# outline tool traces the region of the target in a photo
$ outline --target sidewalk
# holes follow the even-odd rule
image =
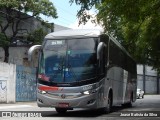
[[[23,102],[9,103],[10,104],[6,103],[0,103],[0,109],[4,109],[15,108],[28,107],[37,107],[37,102],[35,101],[31,102]]]

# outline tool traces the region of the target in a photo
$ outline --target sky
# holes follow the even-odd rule
[[[86,25],[82,25],[78,26],[78,20],[76,14],[77,16],[77,12],[80,8],[80,6],[77,6],[75,3],[71,5],[69,2],[69,0],[51,0],[49,1],[53,2],[54,5],[57,10],[58,18],[56,19],[47,18],[47,17],[45,18],[43,18],[51,23],[52,22],[59,25],[75,29],[81,29],[94,28],[99,28],[97,29],[101,28],[98,26],[94,27],[96,26],[94,25],[89,21]],[[93,11],[89,11],[92,12],[93,14]]]

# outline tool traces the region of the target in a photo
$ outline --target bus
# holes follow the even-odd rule
[[[107,113],[111,111],[112,106],[121,105],[132,106],[132,103],[136,101],[137,79],[137,74],[136,63],[125,49],[121,45],[116,39],[100,30],[86,30],[84,29],[80,30],[68,29],[70,30],[65,30],[51,33],[45,36],[44,40],[42,45],[35,45],[30,48],[28,52],[29,60],[31,60],[33,56],[33,52],[39,48],[39,58],[37,76],[37,103],[39,107],[51,107],[55,108],[58,113],[64,113],[68,110],[72,110],[78,108],[96,109],[100,109]]]

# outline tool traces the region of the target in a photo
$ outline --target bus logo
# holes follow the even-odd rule
[[[62,99],[65,99],[66,97],[65,93],[64,95],[63,93],[61,96]]]

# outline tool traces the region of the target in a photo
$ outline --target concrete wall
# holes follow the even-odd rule
[[[55,24],[51,23],[47,23],[50,24],[52,27],[53,25],[53,28],[49,28],[43,24],[42,23],[42,22],[34,17],[29,18],[30,16],[26,14],[22,13],[21,16],[21,18],[27,18],[29,19],[24,19],[19,23],[18,28],[19,30],[17,36],[25,36],[29,34],[27,33],[31,33],[35,30],[39,28],[43,28],[43,30],[47,32],[48,33],[49,33],[53,30],[54,31],[58,31],[66,29],[70,29],[69,28]],[[13,32],[12,29],[12,25],[11,25],[7,28],[6,33],[8,36],[12,36]],[[6,19],[2,17],[1,17],[2,25],[3,26],[5,26],[7,23]],[[0,10],[4,12],[5,13],[1,13],[1,16],[5,16],[6,16],[5,11],[6,10]],[[16,10],[15,13],[16,15]],[[13,13],[14,15],[14,12]],[[16,22],[16,19],[15,20]]]
[[[67,29],[71,29],[69,28],[55,24],[51,23],[49,24],[53,24],[53,28],[48,28],[41,23],[42,22],[38,20],[35,18],[30,18],[22,21],[21,21],[18,27],[19,30],[20,28],[20,30],[17,35],[19,37],[25,36],[29,34],[27,33],[30,33],[39,28],[43,28],[43,30],[44,30],[48,33],[50,33],[52,31],[58,31]],[[9,63],[13,63],[14,64],[28,66],[32,67],[36,67],[38,62],[37,56],[38,58],[38,54],[36,51],[34,56],[33,54],[33,58],[34,58],[32,62],[28,62],[27,59],[27,52],[29,48],[30,47],[26,47],[19,46],[15,47],[10,47],[9,50]],[[3,62],[5,57],[4,56],[4,51],[2,47],[0,47],[0,61],[2,61]],[[8,26],[10,27],[6,30],[6,34],[9,36],[12,36],[13,32],[12,34],[12,26]],[[6,20],[2,18],[1,20],[3,25],[7,24],[6,23]],[[30,17],[27,15],[23,14],[23,17]],[[24,38],[26,37],[22,38],[24,40],[27,38]],[[5,15],[5,14],[1,14],[4,15]],[[5,13],[5,11],[3,12]]]
[[[0,103],[14,103],[15,101],[15,88],[16,82],[15,84],[16,78],[16,65],[12,64],[8,64],[6,63],[0,62]]]
[[[152,70],[154,69],[150,66],[147,66],[146,64],[145,69],[145,77],[144,79],[143,72],[143,65],[138,65],[137,68],[137,88],[139,88],[145,91],[145,93],[152,94],[156,94],[160,91],[160,87],[159,89],[157,84],[158,84],[157,80],[158,82],[159,80],[159,87],[160,85],[160,78],[157,78],[157,72],[156,70]],[[144,80],[145,78],[145,82]]]
[[[8,63],[10,63],[18,65],[22,65],[28,67],[37,67],[38,63],[38,51],[33,53],[33,58],[35,58],[31,61],[32,62],[28,61],[28,55],[27,55],[29,47],[10,47],[9,50],[9,59]],[[3,62],[4,60],[4,51],[0,46],[0,61]]]
[[[51,32],[51,29],[46,27],[43,25],[42,25],[41,21],[37,20],[37,19],[33,17],[31,18],[25,19],[20,22],[18,28],[19,30],[17,36],[23,36],[27,35],[27,34],[32,32],[38,28],[42,28],[47,32]],[[12,29],[12,25],[10,25],[6,31],[6,33],[8,36],[12,36],[13,32]],[[7,22],[5,18],[1,17],[2,25],[5,26]],[[26,14],[25,14],[23,14],[22,12],[21,17],[26,18],[30,16]],[[4,16],[2,15],[6,16],[5,11],[3,11],[4,13],[5,14],[1,13],[1,16]],[[16,14],[16,11],[15,12]],[[13,13],[14,15],[14,12]]]
[[[4,61],[4,52],[3,48],[0,47],[0,61]]]

